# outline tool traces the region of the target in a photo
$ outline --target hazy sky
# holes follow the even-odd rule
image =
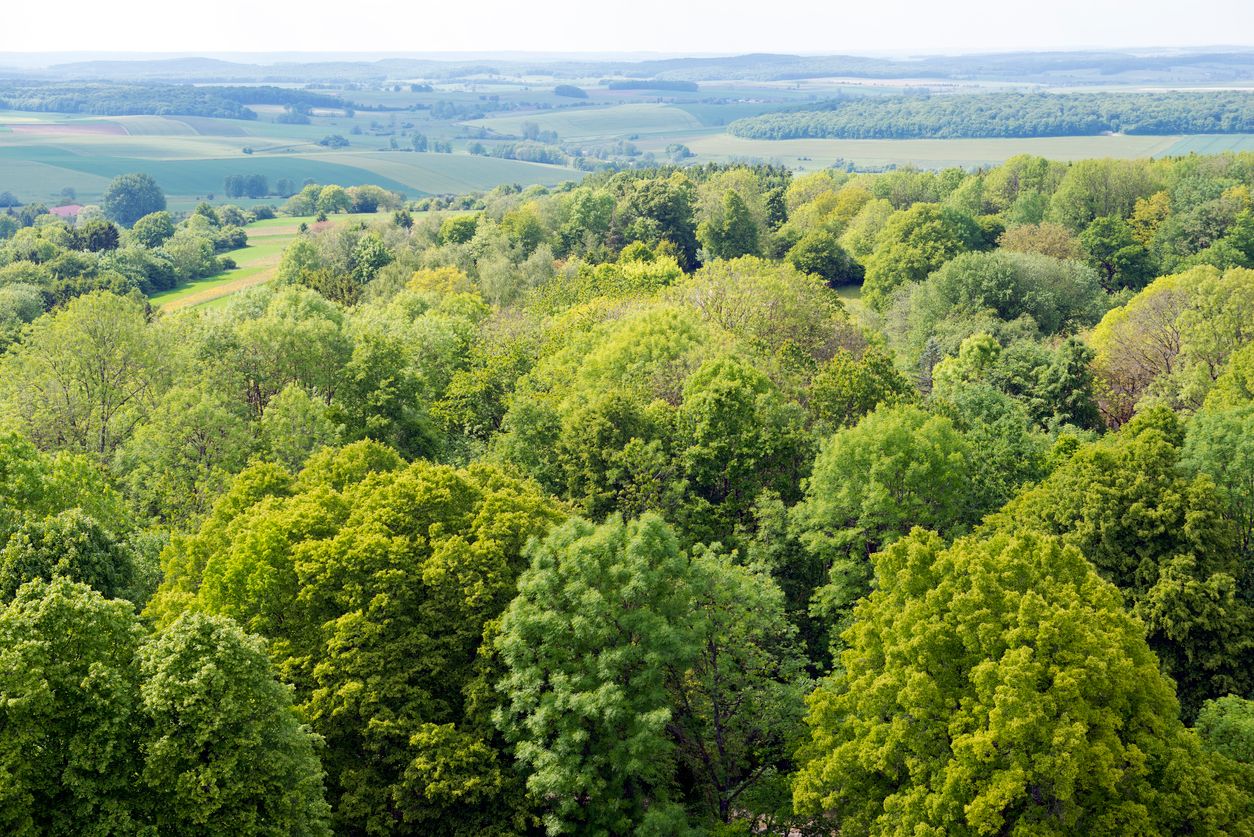
[[[1254,0],[1051,0],[1029,3],[1018,0],[855,0],[601,0],[366,0],[212,0],[203,3],[166,0],[54,0],[4,0],[0,20],[0,51],[465,51],[508,50],[512,51],[809,52],[985,51],[1104,46],[1254,45]]]

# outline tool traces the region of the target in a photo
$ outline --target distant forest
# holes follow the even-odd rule
[[[191,85],[66,83],[0,83],[0,109],[113,116],[132,115],[174,115],[256,120],[257,114],[246,106],[252,104],[277,104],[300,108],[315,107],[345,108],[346,102],[334,96],[271,86],[196,87]]]
[[[1152,135],[1254,132],[1254,93],[1230,91],[1160,93],[1077,93],[1071,94],[1015,93],[933,96],[869,97],[833,100],[814,110],[770,113],[731,122],[728,131],[740,137],[759,139],[840,138],[852,139],[1026,137],[1094,135],[1110,132]]]

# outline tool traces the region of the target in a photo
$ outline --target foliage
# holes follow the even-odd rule
[[[1253,670],[1251,412],[1254,401],[1254,156],[1241,154],[1058,163],[1023,154],[991,168],[857,172],[842,166],[798,177],[783,166],[693,162],[661,167],[632,146],[549,149],[555,125],[622,116],[588,108],[536,116],[493,153],[557,153],[591,171],[616,156],[624,164],[557,187],[518,186],[410,201],[378,187],[276,181],[289,212],[323,216],[263,225],[255,265],[295,226],[272,281],[199,308],[196,294],[144,297],[221,268],[270,209],[201,203],[184,218],[157,210],[124,231],[90,207],[71,223],[29,203],[0,219],[0,830],[19,833],[539,834],[1109,833],[1246,833],[1251,812],[1243,727]],[[437,119],[519,107],[515,97],[454,98],[431,107]],[[370,131],[445,151],[449,144],[375,118]],[[650,105],[682,120],[710,120],[721,104]],[[262,192],[265,168],[227,178],[232,190]],[[291,90],[290,118],[305,118],[304,94]]]
[[[788,250],[786,257],[798,270],[819,276],[833,287],[858,283],[862,277],[862,271],[840,245],[836,237],[826,230],[814,230],[805,234]]]
[[[892,215],[877,236],[875,246],[866,263],[866,278],[863,288],[863,297],[869,306],[878,310],[886,308],[893,293],[898,287],[923,280],[931,272],[962,251],[982,248],[983,233],[972,219],[954,210],[933,204],[921,203]]]
[[[1248,689],[1254,646],[1247,627],[1254,615],[1250,610],[1236,542],[1237,532],[1213,483],[1207,476],[1191,476],[1180,469],[1183,435],[1177,419],[1169,411],[1158,409],[1141,414],[1115,437],[1082,447],[1038,486],[1022,494],[986,523],[996,529],[1045,532],[1079,548],[1100,574],[1127,594],[1132,611],[1144,622],[1149,643],[1174,681],[1186,715],[1191,717],[1205,699]]]
[[[22,587],[16,599],[0,608],[0,821],[9,834],[127,834],[141,830],[142,815],[134,809],[134,780],[142,760],[136,736],[139,674],[135,656],[142,633],[129,602],[107,600],[87,587],[63,577],[47,582],[38,579]]]
[[[153,178],[145,174],[126,174],[116,178],[111,182],[102,199],[102,206],[107,217],[123,225],[128,227],[149,214],[165,210],[166,203],[164,194]]]
[[[1232,695],[1206,702],[1197,718],[1196,729],[1205,747],[1244,765],[1254,765],[1254,702]]]
[[[820,593],[819,607],[830,624],[840,625],[855,601],[867,593],[872,575],[869,557],[919,525],[950,535],[961,532],[977,520],[970,446],[947,418],[929,414],[912,405],[881,406],[854,426],[837,432],[822,446],[806,489],[805,500],[792,509],[792,526],[803,546],[829,571],[828,584]]]
[[[0,554],[0,602],[11,600],[23,584],[34,579],[49,581],[58,577],[86,585],[109,599],[125,598],[134,593],[137,571],[135,555],[98,522],[78,509],[71,509],[54,516],[41,519],[30,517],[10,535]]]
[[[689,669],[668,665],[668,688],[674,708],[669,730],[676,742],[678,762],[694,786],[691,796],[700,801],[706,817],[729,824],[745,807],[753,818],[777,814],[758,802],[760,792],[779,773],[786,772],[801,729],[802,697],[808,686],[802,659],[794,640],[795,628],[786,620],[783,594],[763,569],[739,566],[726,556],[710,551],[695,555],[694,630],[700,651]]]
[[[155,797],[153,823],[160,834],[255,834],[328,835],[328,807],[323,797],[322,771],[311,736],[293,709],[290,689],[277,682],[262,641],[246,635],[230,620],[195,614],[185,616],[143,644],[137,655],[141,677],[140,706],[146,729],[142,778]]]
[[[808,722],[812,731],[794,793],[799,808],[834,817],[842,829],[874,834],[928,831],[953,834],[1035,833],[1039,834],[1220,832],[1239,826],[1249,799],[1208,764],[1197,740],[1180,724],[1170,682],[1159,674],[1139,624],[1123,611],[1117,590],[1098,577],[1079,550],[1038,534],[960,540],[947,550],[938,536],[919,531],[876,556],[876,590],[857,606],[842,660],[844,670],[814,692]]]
[[[736,136],[764,139],[816,138],[926,138],[1076,136],[1106,133],[1153,134],[1248,132],[1254,124],[1254,113],[1247,98],[1235,93],[1006,93],[954,96],[853,97],[831,101],[825,110],[773,113],[735,121],[728,128]]]
[[[675,833],[671,822],[682,816],[671,799],[670,786],[676,747],[666,734],[673,715],[666,686],[668,668],[686,669],[695,659],[696,645],[691,624],[691,569],[672,535],[656,515],[627,523],[615,518],[598,527],[577,519],[564,524],[531,551],[531,565],[519,581],[519,594],[504,615],[497,644],[506,671],[498,687],[507,701],[496,717],[506,736],[515,744],[517,757],[528,769],[528,788],[545,803],[545,823],[550,833]]]
[[[551,505],[529,486],[481,465],[464,472],[420,461],[406,468],[391,450],[370,441],[314,453],[295,482],[287,486],[245,471],[196,536],[173,544],[164,558],[167,580],[152,610],[158,614],[170,606],[229,616],[271,640],[270,654],[283,678],[294,685],[303,715],[326,741],[328,784],[337,828],[398,831],[497,822],[504,832],[513,820],[499,809],[519,806],[502,756],[491,737],[468,716],[467,698],[479,674],[475,662],[487,626],[507,605],[523,563],[518,554],[529,536],[542,534],[555,517]],[[463,789],[427,790],[413,784],[449,768],[465,774]]]
[[[147,322],[141,304],[106,292],[98,292],[76,299],[57,314],[39,319],[20,346],[0,360],[0,399],[9,415],[42,447],[89,453],[106,461],[153,407],[172,359],[170,350],[163,347],[165,332]]]

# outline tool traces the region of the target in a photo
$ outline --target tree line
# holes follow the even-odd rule
[[[1194,91],[1155,93],[1003,93],[905,96],[866,96],[833,100],[821,107],[808,106],[802,110],[769,113],[737,120],[728,125],[728,132],[738,136],[757,139],[833,138],[866,139],[1085,136],[1113,133],[1158,135],[1187,134],[1245,133],[1254,131],[1254,94],[1241,91]]]
[[[247,104],[280,104],[290,106],[344,108],[347,102],[331,95],[268,85],[254,86],[200,86],[181,84],[94,82],[0,82],[0,109],[27,111],[105,115],[170,115],[255,120],[258,116]]]

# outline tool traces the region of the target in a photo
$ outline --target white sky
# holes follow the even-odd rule
[[[940,52],[1099,47],[1254,45],[1254,0],[1046,0],[1029,3],[1019,0],[652,0],[246,0],[194,2],[167,0],[55,0],[51,3],[7,0],[0,2],[0,52],[69,51],[114,52],[461,51],[734,53],[756,51],[819,53]]]

